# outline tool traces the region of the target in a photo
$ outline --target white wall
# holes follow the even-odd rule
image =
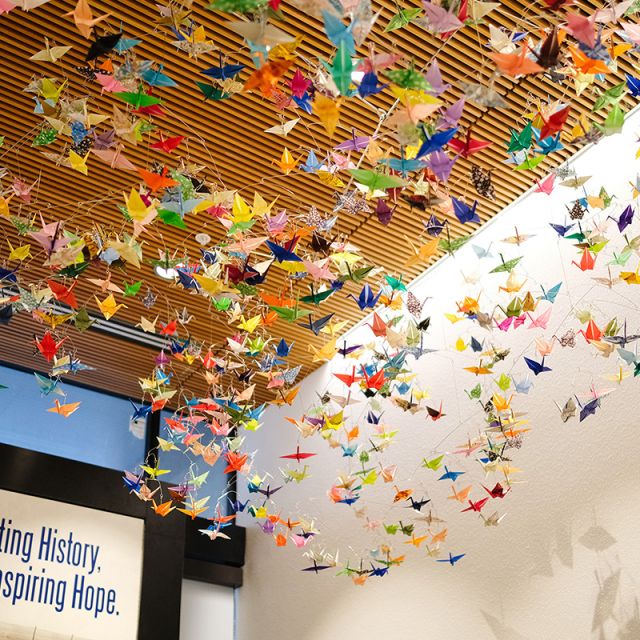
[[[184,579],[182,586],[180,640],[234,640],[234,592],[232,588]],[[163,606],[160,602],[158,606]]]
[[[520,271],[529,279],[523,291],[564,282],[547,331],[486,332],[468,322],[451,325],[442,314],[455,311],[455,301],[482,291],[483,299],[492,298],[505,276],[486,275],[498,259],[479,261],[469,246],[431,270],[416,286],[417,297],[432,296],[425,309],[435,319],[426,346],[441,349],[419,360],[413,369],[437,406],[442,398],[446,417],[435,423],[385,405],[385,422],[400,429],[397,441],[385,456],[385,463],[398,463],[397,485],[431,497],[438,516],[445,518],[450,529],[445,551],[468,553],[456,567],[436,563],[423,552],[394,539],[394,555],[407,554],[407,561],[384,578],[371,578],[363,588],[329,570],[318,576],[299,571],[307,562],[291,544],[282,550],[249,519],[244,586],[239,590],[239,640],[327,640],[337,638],[424,638],[490,640],[640,639],[640,616],[637,599],[640,580],[638,434],[638,379],[628,378],[604,402],[594,418],[562,424],[553,400],[563,404],[572,393],[587,393],[590,387],[618,387],[601,377],[618,369],[616,354],[605,360],[579,336],[575,350],[556,348],[547,361],[554,371],[537,377],[531,394],[514,398],[516,410],[527,411],[532,429],[521,450],[513,451],[513,465],[524,470],[508,497],[489,506],[509,513],[498,528],[484,527],[478,516],[460,512],[459,504],[444,499],[451,487],[420,467],[420,460],[434,452],[450,452],[483,429],[482,411],[463,394],[478,381],[461,367],[477,364],[476,355],[452,349],[457,337],[473,337],[513,350],[504,370],[519,379],[527,372],[521,355],[535,357],[534,336],[549,337],[580,326],[572,311],[590,310],[600,327],[614,315],[627,320],[629,333],[640,333],[640,288],[621,283],[609,291],[569,263],[579,257],[569,242],[557,239],[547,222],[562,222],[566,214],[564,203],[579,195],[561,186],[550,197],[538,193],[526,197],[479,233],[474,242],[504,252],[505,260],[518,254],[519,248],[497,242],[514,231],[537,234],[521,248],[525,256]],[[351,462],[316,437],[302,442],[304,450],[320,453],[310,461],[313,476],[298,486],[288,485],[276,495],[281,516],[298,515],[314,520],[319,531],[315,548],[339,553],[341,562],[361,556],[383,539],[365,530],[351,509],[331,503],[325,493]],[[352,365],[339,359],[309,376],[293,407],[269,409],[263,428],[249,437],[256,454],[256,472],[269,471],[279,481],[280,455],[295,450],[298,432],[283,417],[299,417],[328,385],[337,391],[330,371],[344,371]],[[611,214],[623,209],[638,166],[633,143],[640,121],[636,115],[626,125],[624,135],[607,139],[574,161],[579,175],[594,175],[586,187],[595,194],[602,184],[621,197]],[[410,518],[402,507],[390,508],[392,488],[378,485],[356,506],[367,504],[369,518],[390,522]],[[452,466],[465,472],[475,487],[501,479],[484,476],[473,456],[456,456]],[[483,276],[477,285],[465,283],[459,270],[468,275],[477,269]],[[606,275],[606,249],[598,259],[597,275]],[[369,329],[351,336],[349,341],[371,340]],[[629,239],[640,234],[639,221],[628,230]],[[365,411],[364,404],[353,407],[354,421]],[[635,271],[638,257],[631,257],[628,267]]]

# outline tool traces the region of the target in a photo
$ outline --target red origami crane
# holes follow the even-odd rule
[[[67,338],[63,338],[61,341],[57,342],[48,330],[40,341],[36,336],[35,339],[35,343],[39,352],[50,362],[56,355],[58,351]]]

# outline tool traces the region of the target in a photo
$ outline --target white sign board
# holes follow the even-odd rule
[[[0,490],[0,640],[135,640],[137,636],[142,569],[144,522],[139,519]]]

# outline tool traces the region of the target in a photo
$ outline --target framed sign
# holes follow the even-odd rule
[[[138,633],[143,552],[144,522],[139,519],[0,490],[0,637],[31,638],[48,637],[54,632],[62,637],[85,638],[92,640],[136,640]]]
[[[159,518],[142,503],[128,495],[118,472],[48,455],[0,444],[0,640],[157,640],[161,638],[179,638],[180,601],[184,559],[184,521],[180,518]]]

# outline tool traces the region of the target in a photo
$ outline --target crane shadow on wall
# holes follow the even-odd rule
[[[574,540],[570,524],[558,523],[554,530],[554,535],[545,538],[539,537],[527,545],[528,558],[533,564],[530,574],[550,578],[554,577],[553,562],[554,555],[563,566],[569,569],[574,569],[574,544],[577,543],[592,553],[590,562],[594,566],[595,596],[591,628],[591,636],[593,640],[640,640],[640,607],[630,575],[626,576],[617,549],[617,540],[603,527],[596,522]],[[481,610],[483,616],[495,640],[531,640],[511,626],[503,617]]]
[[[630,600],[626,594],[624,569],[617,551],[617,541],[606,529],[596,523],[587,530],[579,539],[580,544],[594,553],[596,568],[594,573],[597,586],[592,623],[592,638],[600,640],[629,640],[640,638],[640,609],[635,592]]]
[[[481,612],[491,631],[497,640],[529,640],[529,638],[521,634],[511,627],[506,624],[497,617],[481,609]]]

